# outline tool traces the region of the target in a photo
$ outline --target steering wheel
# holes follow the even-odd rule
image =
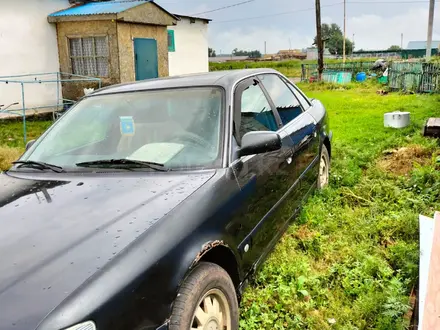
[[[193,133],[186,131],[181,131],[183,132],[179,132],[179,136],[173,137],[172,140],[173,141],[185,140],[190,142],[192,143],[196,142],[195,143],[203,147],[205,147],[211,149],[212,147],[212,145],[199,136]]]

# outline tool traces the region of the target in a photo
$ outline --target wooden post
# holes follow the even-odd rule
[[[320,0],[315,0],[316,20],[317,36],[318,58],[318,80],[321,81],[322,79],[322,75],[324,67],[323,55],[324,53],[322,37],[321,15],[321,11]]]
[[[343,35],[343,63],[347,62],[346,61],[346,0],[344,0],[344,25],[343,30],[344,28]]]
[[[430,0],[429,12],[428,23],[428,33],[427,38],[426,57],[426,61],[428,61],[431,59],[432,45],[433,24],[434,18],[434,14],[435,0]]]

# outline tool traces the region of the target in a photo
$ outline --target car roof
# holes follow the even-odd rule
[[[201,86],[220,86],[226,89],[230,88],[237,82],[248,76],[265,73],[279,73],[277,70],[271,69],[260,68],[258,69],[247,69],[224,71],[217,71],[206,73],[202,73],[168,77],[121,84],[111,86],[100,89],[90,95],[100,95],[149,90],[163,89],[184,87]]]

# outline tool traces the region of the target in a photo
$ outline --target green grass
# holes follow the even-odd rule
[[[432,216],[434,210],[440,208],[440,174],[435,168],[439,150],[436,140],[423,138],[420,131],[427,116],[439,116],[440,96],[390,94],[385,96],[377,96],[375,87],[329,90],[327,85],[299,85],[311,96],[321,100],[329,112],[331,128],[334,132],[331,182],[330,187],[312,197],[304,207],[299,219],[292,225],[246,291],[241,304],[241,329],[402,329],[408,328],[409,321],[403,316],[409,311],[409,293],[416,282],[418,273],[418,214],[422,213]],[[414,165],[413,169],[405,177],[381,170],[376,161],[383,157],[386,150],[408,145],[419,146],[430,155],[425,166]],[[411,126],[402,130],[383,128],[383,113],[396,110],[411,111]]]
[[[261,61],[257,62],[253,61],[228,62],[220,63],[210,63],[210,71],[228,70],[250,68],[272,68],[277,70],[289,77],[301,77],[301,65],[302,61],[298,60],[290,60],[288,61]]]
[[[436,140],[421,137],[421,128],[426,118],[440,115],[440,96],[390,94],[383,97],[374,93],[379,86],[350,84],[344,87],[326,84],[305,84],[300,86],[309,96],[320,99],[328,109],[333,134],[331,184],[324,191],[316,193],[305,205],[299,218],[289,229],[245,292],[241,305],[241,329],[406,329],[409,321],[404,317],[409,308],[409,293],[418,279],[418,217],[420,213],[431,215],[440,207],[440,175],[437,169],[439,149]],[[384,170],[376,162],[387,155],[389,150],[404,146],[418,146],[430,154],[423,166],[415,164],[405,177]],[[5,149],[10,154],[9,158],[18,157],[23,150],[21,122],[6,123],[0,121],[0,167],[5,168]],[[397,130],[383,127],[383,113],[397,110],[410,111],[412,124],[408,128]],[[50,125],[50,121],[28,122],[29,139],[37,137]]]
[[[21,120],[15,120],[11,121],[0,121],[0,171],[8,169],[13,161],[17,160],[23,152],[25,146],[23,138],[23,124]],[[51,125],[52,121],[28,120],[27,125],[27,140],[29,141],[38,137]]]
[[[210,71],[229,70],[237,69],[254,68],[272,68],[277,70],[288,77],[301,77],[301,64],[314,64],[318,62],[314,60],[286,60],[284,61],[235,61],[219,63],[210,62],[209,67]],[[324,63],[342,63],[342,60],[332,59],[327,59]],[[374,61],[377,59],[366,58],[361,59],[356,59],[356,62],[365,62]],[[351,59],[347,59],[347,63],[349,63]]]

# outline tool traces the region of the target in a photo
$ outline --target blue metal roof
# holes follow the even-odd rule
[[[151,0],[111,0],[113,1],[99,2],[93,2],[78,6],[73,7],[53,13],[49,15],[50,17],[71,16],[95,15],[106,14],[116,14],[135,7],[148,2]]]
[[[407,49],[409,50],[422,49],[426,49],[427,45],[427,41],[410,41],[408,44]],[[440,44],[440,41],[434,41],[433,39],[432,44],[432,49],[436,49],[439,48]]]

